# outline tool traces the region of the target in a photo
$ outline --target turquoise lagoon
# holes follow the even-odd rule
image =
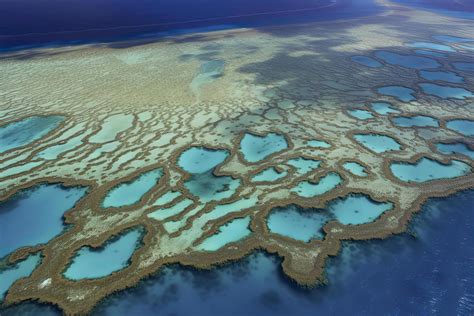
[[[460,83],[464,82],[464,78],[460,76],[453,72],[445,71],[429,71],[421,70],[420,72],[420,76],[424,79],[434,81],[443,81],[453,83]]]
[[[370,104],[370,106],[372,110],[381,115],[387,115],[393,113],[399,113],[400,111],[396,109],[394,109],[390,103],[382,102],[375,102]]]
[[[300,182],[297,186],[291,189],[291,191],[297,194],[302,197],[307,198],[313,197],[325,194],[335,188],[340,184],[341,184],[343,180],[338,173],[332,172],[320,178],[317,183],[312,183],[308,181],[304,181]]]
[[[288,164],[296,168],[297,173],[301,174],[305,174],[311,171],[316,169],[320,166],[321,162],[321,161],[301,157],[299,158],[295,158],[288,160]]]
[[[385,135],[373,134],[357,134],[353,136],[355,140],[365,147],[377,153],[381,153],[389,151],[395,151],[401,149],[401,145],[393,138]]]
[[[451,47],[447,45],[440,44],[428,42],[415,42],[407,45],[408,47],[419,48],[430,49],[437,50],[445,52],[455,52],[456,50]]]
[[[271,232],[292,238],[301,241],[308,242],[313,239],[322,239],[324,236],[322,229],[325,224],[332,220],[336,220],[342,224],[347,225],[356,225],[368,223],[375,221],[381,214],[393,208],[393,204],[389,202],[379,203],[374,201],[367,196],[362,194],[350,194],[350,195],[330,201],[326,209],[303,208],[295,205],[291,205],[275,208],[270,211],[267,221],[267,226]]]
[[[89,247],[82,247],[77,253],[69,266],[63,274],[67,279],[75,280],[101,278],[107,276],[128,266],[132,255],[140,244],[143,234],[143,229],[133,229],[121,235],[114,237],[107,241],[102,247],[97,249]]]
[[[6,124],[7,125],[0,126],[0,154],[9,150],[27,145],[43,137],[53,130],[56,129],[65,118],[66,117],[55,115],[53,116],[34,116],[26,118],[22,120]]]
[[[377,51],[373,54],[378,58],[390,64],[412,69],[425,69],[438,68],[442,65],[435,60],[430,58],[413,55],[404,55],[387,51]]]
[[[448,144],[442,143],[437,143],[436,146],[437,150],[444,154],[459,154],[464,155],[474,160],[474,151],[469,148],[466,144],[462,143],[452,143]]]
[[[240,185],[240,179],[234,179],[229,176],[215,176],[212,171],[207,171],[209,172],[198,174],[193,174],[189,179],[185,181],[184,185],[187,190],[193,195],[199,198],[200,201],[204,203],[215,200],[221,200],[232,196]]]
[[[219,228],[219,232],[207,238],[200,244],[197,247],[198,250],[209,251],[215,251],[221,248],[230,243],[238,241],[243,239],[252,233],[249,228],[250,221],[250,217],[248,215],[247,217],[235,219],[223,225]]]
[[[412,89],[401,86],[385,86],[387,87],[382,87],[377,90],[380,94],[394,97],[404,102],[408,102],[416,99],[413,95],[416,92]]]
[[[461,119],[454,119],[456,120],[451,120],[446,123],[447,128],[451,129],[460,133],[466,136],[474,136],[474,121]]]
[[[445,86],[440,85],[431,83],[422,83],[418,85],[420,86],[424,93],[447,99],[447,98],[462,99],[470,98],[474,97],[474,94],[468,90],[464,89],[464,88]]]
[[[369,111],[365,110],[357,109],[353,109],[355,110],[348,110],[348,113],[352,116],[358,119],[362,120],[366,120],[374,117],[373,116]]]
[[[86,193],[87,189],[83,187],[75,187],[67,188],[58,184],[45,184],[21,191],[5,201],[0,203],[0,259],[19,248],[27,246],[33,246],[47,242],[62,232],[65,227],[63,220],[63,214],[74,206]]]
[[[438,127],[439,125],[438,121],[432,117],[420,115],[416,115],[418,116],[414,116],[408,117],[400,116],[393,118],[393,121],[395,125],[402,127]]]
[[[245,160],[249,162],[254,163],[260,161],[264,159],[268,156],[275,153],[279,152],[288,148],[288,144],[284,136],[274,133],[270,133],[264,136],[259,136],[247,133],[246,134],[241,141],[240,145],[240,149],[243,154]]]
[[[273,167],[271,167],[264,170],[252,177],[252,181],[257,182],[272,182],[282,178],[286,176],[288,172],[284,171],[280,172],[276,169]]]
[[[368,175],[364,166],[356,162],[345,162],[342,167],[354,175],[364,177]]]
[[[309,140],[308,142],[307,140],[307,145],[311,147],[318,148],[330,148],[331,146],[331,144],[325,141],[319,140]]]
[[[0,305],[8,290],[14,282],[22,278],[30,276],[34,269],[39,265],[41,261],[41,257],[40,253],[30,255],[25,259],[12,265],[5,268],[0,269]]]
[[[111,190],[106,196],[103,202],[102,206],[106,208],[109,207],[119,207],[132,205],[136,203],[148,192],[155,186],[163,174],[162,169],[156,169],[145,173],[137,177],[129,182],[119,184],[113,188]]]
[[[399,179],[406,182],[415,182],[420,183],[434,180],[447,179],[459,177],[470,173],[471,167],[467,164],[460,161],[454,160],[449,164],[443,164],[437,161],[423,157],[415,163],[411,164],[403,162],[392,163],[390,167],[392,174]]]
[[[183,152],[180,156],[178,160],[178,166],[184,170],[192,174],[197,174],[204,173],[208,171],[213,169],[222,163],[229,155],[228,151],[224,150],[216,150],[210,149],[203,147],[191,147]]]

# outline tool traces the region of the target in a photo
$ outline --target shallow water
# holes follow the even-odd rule
[[[302,157],[298,158],[289,159],[288,164],[296,168],[296,172],[300,174],[305,174],[311,171],[316,169],[320,166],[321,162],[321,161],[305,158]]]
[[[376,102],[371,104],[370,106],[372,110],[381,115],[387,115],[391,113],[399,113],[400,111],[392,107],[392,105],[388,103],[384,102]]]
[[[440,44],[428,42],[415,42],[407,45],[408,47],[419,48],[431,49],[446,52],[455,52],[456,50],[451,47],[447,45]]]
[[[351,57],[351,60],[359,64],[372,68],[376,68],[384,66],[381,63],[374,59],[367,56],[360,55],[356,55]]]
[[[216,176],[210,171],[206,173],[196,174],[192,175],[189,179],[185,181],[184,185],[187,190],[193,195],[198,198],[201,202],[206,203],[213,200],[221,200],[228,197],[232,196],[240,185],[240,180],[227,176]]]
[[[228,151],[224,150],[216,150],[210,149],[203,147],[191,147],[183,152],[179,157],[178,162],[178,166],[189,173],[196,174],[204,173],[215,168],[215,167],[224,162],[224,161],[229,155]]]
[[[268,156],[288,148],[287,142],[284,136],[274,133],[270,133],[264,136],[259,136],[251,134],[246,133],[241,141],[240,145],[240,149],[246,161],[254,163],[264,159]]]
[[[100,278],[107,276],[114,272],[122,269],[128,266],[131,258],[136,249],[140,243],[143,233],[141,229],[133,229],[110,240],[105,242],[105,244],[99,248],[82,247],[73,258],[71,263],[64,273],[65,277],[72,280],[76,280]]]
[[[377,153],[381,153],[385,152],[390,151],[400,150],[401,148],[400,144],[396,140],[391,137],[385,135],[371,134],[357,134],[353,136],[355,140],[365,147]]]
[[[182,212],[188,207],[194,203],[191,199],[186,198],[176,203],[169,207],[165,208],[160,208],[148,214],[148,217],[158,220],[163,220],[176,215]]]
[[[450,144],[438,143],[436,146],[437,150],[444,154],[461,154],[466,156],[474,160],[474,150],[471,150],[466,144],[462,143],[454,143]]]
[[[437,68],[442,65],[435,60],[427,57],[423,57],[414,55],[404,55],[391,52],[387,51],[376,51],[374,54],[376,57],[390,64],[412,69],[424,69]]]
[[[328,143],[329,142],[318,140],[309,140],[311,141],[307,141],[307,145],[311,147],[318,148],[328,148],[332,146]]]
[[[63,214],[74,206],[86,193],[87,189],[83,187],[76,187],[66,188],[57,184],[50,184],[46,185],[41,185],[21,191],[5,201],[0,203],[0,258],[21,247],[32,246],[47,242],[60,233],[65,227],[63,221]]]
[[[27,258],[8,267],[0,270],[0,303],[1,303],[8,290],[14,282],[21,278],[29,276],[39,264],[41,261],[41,257],[40,253],[36,253],[28,256]]]
[[[155,186],[163,174],[162,169],[157,169],[145,173],[135,178],[129,182],[119,184],[110,190],[110,191],[106,196],[102,204],[103,208],[112,207],[119,207],[132,205],[136,203],[141,200],[141,198]]]
[[[273,167],[271,167],[264,170],[252,177],[252,181],[257,182],[270,182],[275,181],[286,176],[287,172],[286,171],[280,172],[279,172]]]
[[[420,86],[424,93],[446,99],[448,98],[461,99],[461,100],[474,97],[474,94],[468,90],[463,88],[444,86],[436,84],[428,83],[422,83],[418,85]]]
[[[446,123],[447,128],[454,130],[466,136],[474,136],[474,121],[459,119],[461,120],[451,120]]]
[[[356,110],[348,110],[348,113],[352,116],[358,119],[362,120],[366,120],[372,118],[373,118],[373,114],[366,110],[354,109]]]
[[[442,179],[456,178],[470,173],[470,166],[462,161],[452,160],[451,164],[445,165],[433,160],[426,158],[422,158],[413,164],[403,163],[393,163],[390,165],[390,169],[394,176],[403,181],[408,182],[423,182]]]
[[[474,63],[466,62],[456,62],[452,63],[453,67],[458,70],[472,72],[474,71]]]
[[[438,81],[442,81],[454,83],[460,83],[464,82],[464,78],[460,76],[453,72],[443,71],[426,71],[422,70],[421,72],[420,70],[420,76],[425,79],[427,80]]]
[[[367,223],[375,221],[381,214],[393,208],[393,204],[388,202],[381,203],[377,203],[365,195],[357,194],[352,194],[334,201],[330,203],[328,208],[330,212],[334,214],[335,218],[341,223],[345,225],[355,225]]]
[[[416,116],[406,117],[400,116],[393,118],[393,121],[395,125],[402,127],[438,127],[439,125],[438,121],[435,119],[431,117],[427,116],[418,115]]]
[[[343,168],[355,175],[358,176],[364,177],[368,175],[364,166],[356,162],[346,162],[343,164]]]
[[[56,115],[54,116],[34,116],[26,118],[22,120],[10,123],[0,126],[0,153],[13,149],[27,145],[43,137],[58,127],[62,121],[64,121],[65,117]]]
[[[298,185],[291,189],[291,191],[297,193],[299,196],[307,198],[322,195],[330,191],[338,186],[343,181],[339,174],[335,172],[332,172],[320,178],[317,183],[313,183],[306,181],[301,181]]]
[[[400,86],[385,86],[387,87],[382,87],[377,90],[380,94],[394,97],[404,102],[408,102],[416,99],[413,95],[416,92],[412,89]]]
[[[270,211],[267,221],[267,225],[270,232],[288,237],[297,240],[307,242],[313,239],[323,239],[324,235],[322,228],[331,218],[331,214],[324,210],[318,209],[305,209],[295,205],[288,205],[288,206],[276,208]]]
[[[445,54],[441,53],[432,51],[424,50],[415,50],[414,52],[417,54],[421,55],[425,55],[430,56],[441,58],[445,58],[448,56]]]
[[[200,244],[197,247],[198,250],[209,251],[213,251],[217,250],[221,248],[229,243],[238,241],[248,236],[251,232],[248,227],[250,223],[250,217],[247,217],[235,219],[223,225],[219,228],[219,232],[207,238]]]

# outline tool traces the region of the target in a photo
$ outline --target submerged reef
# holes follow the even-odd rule
[[[1,240],[0,275],[8,275],[10,285],[1,301],[5,306],[33,299],[57,305],[67,314],[88,313],[103,297],[132,286],[169,264],[177,263],[205,269],[232,260],[237,260],[260,248],[281,257],[283,273],[305,287],[325,281],[323,272],[328,256],[338,256],[342,241],[384,238],[405,231],[411,217],[429,197],[443,197],[474,186],[473,97],[472,51],[462,46],[473,40],[472,26],[461,20],[380,1],[388,9],[376,15],[339,21],[221,31],[167,38],[152,41],[36,48],[25,51],[7,51],[0,54],[0,224],[13,226]],[[25,222],[34,234],[16,239]],[[38,208],[24,206],[35,198],[45,204]],[[16,267],[26,267],[19,273],[10,273]],[[91,272],[98,261],[105,266]],[[14,217],[16,211],[28,220]]]

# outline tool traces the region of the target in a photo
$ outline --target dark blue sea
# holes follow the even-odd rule
[[[124,40],[139,37],[158,37],[179,34],[232,28],[265,26],[359,17],[374,14],[382,9],[371,0],[229,0],[224,1],[210,0],[72,0],[63,1],[42,0],[0,0],[0,49],[8,49],[42,45],[56,45]]]
[[[474,315],[474,191],[467,191],[445,199],[431,199],[412,220],[408,232],[389,239],[364,242],[346,242],[339,256],[329,260],[327,264],[327,284],[310,290],[300,288],[282,274],[280,267],[280,261],[277,257],[258,252],[240,261],[208,271],[199,271],[178,266],[170,266],[140,284],[135,288],[123,291],[103,301],[94,311],[95,315],[262,315],[282,316],[295,315]],[[0,315],[59,315],[58,311],[52,307],[30,303],[26,303],[2,311]]]

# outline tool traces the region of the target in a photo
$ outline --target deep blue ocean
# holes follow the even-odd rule
[[[382,9],[371,0],[229,0],[224,1],[210,0],[73,0],[62,1],[41,0],[0,0],[0,48],[5,49],[14,47],[57,44],[86,43],[98,41],[114,41],[145,36],[154,37],[201,31],[243,27],[253,27],[349,18],[374,14]]]
[[[470,190],[445,199],[431,199],[412,221],[408,232],[388,239],[362,242],[346,242],[340,255],[327,262],[327,285],[317,287],[311,290],[300,288],[284,276],[280,268],[280,261],[277,257],[258,252],[242,260],[208,271],[198,271],[176,265],[165,268],[154,276],[141,282],[136,288],[123,291],[103,301],[94,311],[95,315],[273,315],[474,315],[474,191]],[[56,315],[61,314],[54,307],[29,302],[1,311],[1,315]]]

